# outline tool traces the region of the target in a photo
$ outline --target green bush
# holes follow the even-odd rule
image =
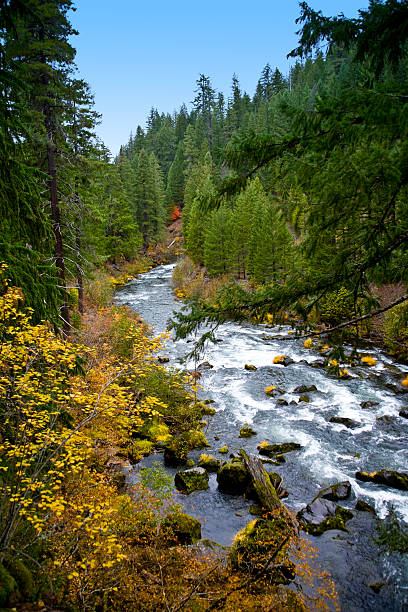
[[[352,293],[343,287],[338,290],[330,292],[324,297],[320,303],[320,314],[321,320],[333,325],[337,324],[343,321],[353,318],[354,314],[354,305]]]

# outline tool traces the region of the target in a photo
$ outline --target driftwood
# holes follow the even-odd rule
[[[272,511],[281,508],[282,504],[275,489],[271,483],[268,473],[266,472],[260,459],[253,455],[249,455],[244,451],[241,452],[244,462],[260,502],[267,511]]]

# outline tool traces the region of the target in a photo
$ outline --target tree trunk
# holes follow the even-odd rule
[[[269,476],[258,457],[244,453],[243,454],[245,465],[249,473],[256,492],[260,502],[267,511],[273,511],[279,509],[282,505],[282,504],[277,494],[275,489],[271,483]]]
[[[60,316],[63,321],[62,331],[65,336],[69,336],[70,330],[69,311],[66,288],[66,283],[65,266],[63,244],[61,229],[61,221],[57,183],[55,156],[51,115],[50,106],[48,100],[44,102],[43,108],[46,132],[47,134],[47,154],[49,181],[51,212],[52,225],[55,237],[55,252],[56,264],[61,287],[64,289],[64,300],[60,308]]]

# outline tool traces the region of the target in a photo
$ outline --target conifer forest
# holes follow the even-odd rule
[[[352,17],[326,14],[299,1],[295,48],[284,49],[289,61],[285,74],[270,60],[254,78],[250,94],[240,84],[238,62],[227,92],[218,91],[204,68],[198,65],[189,100],[171,112],[155,99],[143,125],[129,125],[129,138],[113,154],[97,134],[101,120],[90,84],[78,76],[72,12],[81,8],[82,0],[0,0],[0,611],[190,611],[403,611],[408,603],[408,0],[371,0]]]

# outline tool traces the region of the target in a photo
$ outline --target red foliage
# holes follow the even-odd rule
[[[177,221],[176,220],[181,218],[181,212],[179,206],[175,205],[171,214],[171,217],[173,221]]]

